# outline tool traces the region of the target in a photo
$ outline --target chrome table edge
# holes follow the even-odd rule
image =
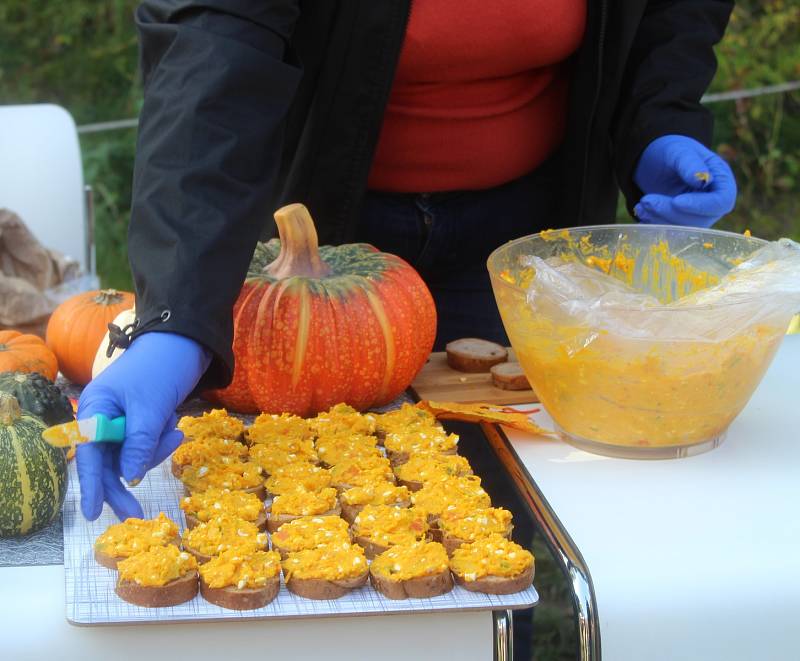
[[[499,610],[491,612],[493,613],[494,661],[513,661],[513,616],[511,610]]]
[[[601,657],[600,627],[595,593],[589,569],[581,553],[537,485],[524,466],[502,430],[495,424],[481,423],[485,436],[531,510],[544,536],[547,545],[555,557],[571,588],[573,602],[578,619],[579,657],[580,661],[599,661]],[[495,613],[495,643],[499,646],[498,616],[503,612],[499,611]],[[496,647],[495,659],[504,659],[497,654],[500,647]]]

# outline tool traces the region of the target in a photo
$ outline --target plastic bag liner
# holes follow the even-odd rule
[[[653,342],[721,342],[736,336],[755,326],[785,332],[793,315],[800,310],[800,244],[787,238],[763,246],[719,278],[716,284],[685,295],[670,303],[663,303],[653,295],[577,260],[565,260],[559,257],[542,258],[535,256],[522,257],[520,261],[535,271],[527,292],[527,301],[538,319],[548,319],[542,330],[569,339],[565,348],[569,354],[588,345],[601,334],[610,334],[625,339]]]

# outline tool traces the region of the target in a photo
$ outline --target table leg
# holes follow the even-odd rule
[[[547,544],[560,566],[571,588],[573,602],[578,620],[578,628],[580,661],[601,661],[600,629],[596,600],[590,573],[582,555],[532,478],[525,468],[503,432],[498,426],[487,423],[480,424],[490,444],[534,516]],[[497,618],[495,614],[495,630],[497,634]],[[495,659],[504,658],[498,656],[496,651]],[[498,638],[496,634],[495,643],[497,647]]]
[[[494,652],[494,661],[513,661],[513,619],[511,610],[500,610],[493,612]]]

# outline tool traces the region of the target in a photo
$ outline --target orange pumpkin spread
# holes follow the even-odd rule
[[[234,587],[240,590],[263,588],[269,579],[275,578],[280,573],[280,557],[277,552],[269,551],[257,551],[244,554],[240,549],[233,548],[223,552],[206,563],[200,566],[199,570],[202,578],[209,587],[214,588]]]
[[[316,450],[321,461],[332,466],[347,460],[363,457],[374,456],[382,456],[377,446],[377,441],[375,437],[358,434],[348,434],[339,436],[328,436],[318,439],[316,443]]]
[[[327,516],[321,517],[305,516],[284,524],[272,535],[272,545],[284,551],[293,552],[319,547],[327,544],[350,541],[349,527],[346,521],[336,516]]]
[[[337,491],[333,488],[325,488],[317,492],[296,491],[276,496],[271,505],[271,514],[276,515],[305,516],[322,515],[336,508],[337,504]]]
[[[460,508],[444,514],[439,521],[439,527],[445,536],[471,541],[494,534],[498,534],[506,537],[512,530],[512,513],[506,509],[490,507],[485,509],[471,510]]]
[[[369,414],[363,415],[350,406],[342,403],[332,407],[326,412],[320,413],[314,418],[310,420],[316,431],[318,437],[323,438],[327,436],[332,436],[344,434],[351,434],[374,435],[376,426],[376,416]]]
[[[472,475],[458,477],[454,477],[435,482],[428,483],[420,490],[411,495],[413,506],[426,511],[432,518],[437,518],[449,510],[454,510],[461,507],[476,509],[487,508],[491,506],[490,498],[481,486],[479,477]]]
[[[440,428],[434,426],[421,428],[406,432],[396,432],[385,435],[384,446],[388,452],[397,454],[406,453],[411,455],[422,452],[453,452],[457,446],[458,436],[454,434],[448,434]]]
[[[388,546],[413,542],[424,538],[428,528],[425,513],[413,508],[402,508],[386,505],[366,505],[356,517],[353,524],[353,534],[358,537],[364,537],[377,544]]]
[[[449,565],[448,555],[441,543],[420,541],[412,543],[393,546],[376,557],[371,564],[371,571],[380,575],[392,581],[400,581],[438,574],[448,569]]]
[[[289,554],[282,564],[285,577],[287,581],[294,577],[304,579],[339,580],[358,577],[365,574],[367,570],[367,562],[363,550],[359,545],[343,542],[313,549],[309,549]]]
[[[290,440],[301,441],[311,441],[315,435],[315,431],[309,420],[288,413],[276,414],[262,413],[255,419],[253,424],[245,432],[246,440],[252,444],[272,444],[277,442]]]
[[[212,462],[199,466],[187,466],[183,471],[180,479],[192,492],[203,491],[213,487],[235,490],[244,490],[262,486],[264,482],[263,469],[254,463],[232,460],[227,462]]]
[[[269,477],[265,483],[267,490],[274,495],[280,495],[298,491],[319,491],[330,486],[332,477],[330,470],[305,462],[303,463],[291,464],[283,467]]]
[[[518,576],[532,566],[534,559],[532,554],[517,544],[499,535],[491,535],[456,549],[450,561],[450,569],[457,575],[467,581],[473,581],[487,576],[510,577]]]
[[[362,486],[380,481],[394,481],[394,477],[389,460],[382,456],[376,456],[348,460],[337,464],[331,469],[332,484],[339,487]]]
[[[262,501],[254,494],[241,491],[232,491],[225,489],[212,488],[204,492],[197,492],[182,499],[180,505],[181,509],[186,513],[195,516],[200,522],[205,522],[221,514],[235,515],[249,522],[255,521],[264,510]]]
[[[253,551],[266,548],[267,544],[267,533],[261,533],[254,524],[236,516],[228,514],[223,514],[186,531],[183,536],[183,546],[206,555],[216,555],[230,548],[239,548]]]
[[[119,562],[118,569],[120,580],[134,583],[141,586],[160,587],[180,578],[197,569],[198,563],[194,556],[173,546],[161,546],[139,553]]]
[[[237,441],[227,438],[204,437],[197,440],[190,440],[180,445],[174,452],[172,458],[173,463],[182,466],[200,466],[214,462],[228,463],[232,461],[245,461],[249,455],[247,446]]]
[[[151,519],[128,518],[124,522],[112,525],[96,539],[94,547],[97,551],[114,558],[123,558],[161,546],[177,544],[179,533],[177,524],[167,518],[164,513],[159,513],[158,517]]]
[[[311,441],[281,440],[276,443],[260,443],[250,447],[250,461],[259,465],[268,474],[273,474],[281,468],[290,464],[303,463],[317,464],[318,457]]]
[[[235,440],[241,437],[244,430],[244,423],[237,418],[230,416],[225,409],[214,409],[210,412],[204,413],[200,417],[185,416],[181,418],[177,427],[184,433],[185,437],[193,439],[226,439]]]
[[[451,477],[468,475],[472,474],[472,470],[467,459],[459,455],[446,455],[434,453],[423,453],[412,456],[408,462],[395,468],[395,474],[398,479],[405,481],[428,482],[437,481]]]
[[[396,505],[410,502],[410,493],[407,487],[403,486],[398,486],[388,481],[372,482],[362,486],[356,486],[346,490],[341,495],[342,502],[352,506],[375,505]]]
[[[412,404],[404,403],[401,408],[381,414],[376,416],[376,429],[379,434],[384,436],[393,433],[401,434],[405,432],[419,428],[440,428],[435,417],[430,413],[419,408]]]

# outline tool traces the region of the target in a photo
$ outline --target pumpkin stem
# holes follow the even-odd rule
[[[99,291],[93,299],[94,302],[100,305],[104,305],[108,306],[117,304],[122,300],[123,296],[117,289],[105,289]]]
[[[15,421],[21,417],[21,409],[17,400],[13,395],[4,392],[0,392],[0,424],[6,425],[10,425]]]
[[[322,261],[319,254],[317,233],[308,209],[302,204],[296,203],[283,207],[275,212],[274,217],[278,227],[281,245],[278,257],[264,268],[266,273],[277,279],[282,279],[294,276],[301,276],[320,278],[330,275],[332,271],[329,265]]]

